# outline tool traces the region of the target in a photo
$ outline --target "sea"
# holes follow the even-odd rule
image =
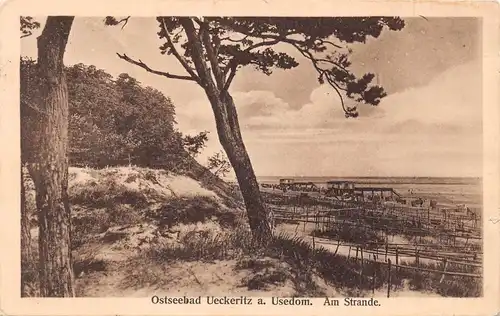
[[[357,187],[379,187],[392,188],[398,193],[403,196],[417,196],[426,199],[430,199],[437,200],[440,205],[446,205],[453,206],[459,204],[466,204],[469,208],[482,209],[482,204],[483,190],[481,178],[463,177],[306,177],[290,177],[262,176],[257,178],[258,182],[270,184],[278,183],[281,178],[293,179],[299,182],[312,182],[319,186],[326,186],[326,181],[337,180],[351,181],[355,183]]]

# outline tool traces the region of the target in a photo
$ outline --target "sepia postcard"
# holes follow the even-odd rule
[[[106,1],[12,0],[0,5],[0,67],[2,155],[0,168],[1,240],[2,244],[0,314],[13,315],[500,315],[500,150],[500,108],[499,101],[500,13],[497,1],[293,1],[193,0]]]

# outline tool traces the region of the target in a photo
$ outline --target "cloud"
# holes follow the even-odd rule
[[[345,129],[351,133],[375,132],[380,133],[411,133],[428,131],[446,133],[480,132],[482,115],[481,106],[481,69],[479,63],[471,62],[466,64],[454,67],[436,77],[425,86],[416,88],[412,88],[390,95],[383,99],[379,106],[363,105],[358,105],[360,117],[354,120],[345,118],[342,109],[339,98],[333,89],[327,85],[322,85],[314,89],[310,95],[310,102],[305,104],[299,109],[292,109],[284,100],[277,97],[270,91],[253,91],[235,94],[235,99],[240,115],[240,120],[245,127],[254,131],[265,130],[289,130],[317,129],[336,130]],[[347,105],[353,105],[352,100],[346,100]]]
[[[449,129],[455,132],[459,127],[462,131],[469,130],[477,130],[481,128],[482,115],[481,67],[480,63],[474,62],[469,63],[451,68],[433,79],[429,84],[423,87],[409,89],[389,96],[383,99],[380,106],[382,121],[391,129],[390,121],[399,126],[403,123],[408,123],[411,130],[419,123],[422,127],[433,128]]]
[[[310,103],[302,105],[299,109],[295,109],[288,103],[284,100],[278,97],[271,91],[254,90],[246,92],[236,92],[232,94],[238,111],[238,115],[243,129],[254,131],[265,130],[289,130],[311,128],[327,127],[333,122],[344,117],[338,97],[332,95],[333,90],[326,86],[320,86],[313,90],[310,96]]]
[[[265,119],[260,115],[249,115],[242,118],[242,122],[248,122],[247,141],[249,150],[252,150],[257,172],[261,174],[322,175],[383,175],[476,176],[482,173],[482,154],[481,63],[471,62],[449,69],[433,79],[425,86],[405,90],[387,97],[376,107],[365,105],[359,107],[361,115],[357,120],[345,119],[337,96],[326,86],[317,87],[310,95],[310,102],[305,104],[299,110],[287,109],[283,100],[279,100],[279,106],[269,107],[274,114],[267,113]],[[269,97],[273,104],[277,102],[275,97]]]

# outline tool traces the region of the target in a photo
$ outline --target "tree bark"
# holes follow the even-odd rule
[[[39,231],[39,273],[40,293],[42,297],[74,297],[74,279],[72,266],[71,243],[71,233],[70,211],[67,194],[68,180],[68,159],[67,155],[68,139],[68,94],[63,61],[64,53],[74,17],[55,16],[48,18],[44,29],[38,40],[38,72],[41,80],[40,99],[41,114],[36,125],[36,130],[39,135],[34,157],[30,172],[35,183]]]
[[[267,244],[271,240],[272,233],[265,206],[259,187],[252,164],[241,135],[236,108],[233,99],[228,92],[223,92],[219,97],[213,96],[209,96],[214,112],[219,139],[235,172],[244,201],[251,230],[254,238],[258,244],[263,245]]]
[[[27,279],[32,272],[31,269],[33,262],[32,249],[31,245],[30,222],[29,217],[27,213],[26,202],[26,194],[25,189],[23,167],[21,163],[21,166],[21,231],[21,296],[24,297],[28,296],[29,292],[28,288]]]

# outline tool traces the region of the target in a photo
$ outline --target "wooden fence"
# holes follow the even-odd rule
[[[332,245],[339,247],[349,247],[348,258],[355,260],[361,260],[361,276],[363,272],[364,262],[370,262],[386,267],[388,271],[388,284],[387,295],[390,295],[392,275],[402,270],[409,270],[440,274],[440,283],[447,276],[458,276],[476,278],[482,278],[482,274],[456,271],[446,271],[450,264],[463,267],[467,271],[476,271],[482,269],[482,253],[481,246],[472,242],[481,240],[481,231],[478,225],[478,216],[474,217],[459,215],[436,209],[398,205],[376,205],[372,203],[341,201],[322,196],[304,198],[297,195],[271,195],[266,198],[267,205],[273,212],[275,221],[290,222],[297,223],[297,229],[302,223],[304,232],[308,223],[312,224],[317,233],[339,228],[352,227],[369,229],[379,232],[383,241],[358,243],[349,242],[316,236],[312,235],[313,247],[317,244]],[[420,236],[420,242],[411,243],[389,243],[389,236],[402,235],[409,235]],[[430,268],[420,263],[421,258],[430,261],[442,266],[442,270]],[[431,236],[446,243],[440,244],[422,242],[421,236]],[[414,265],[407,265],[400,262],[402,258],[412,258]],[[465,245],[456,245],[457,239],[465,240]],[[356,249],[356,257],[350,255],[352,249]],[[385,260],[377,260],[381,255]],[[373,284],[375,284],[375,275],[373,275]]]
[[[404,269],[409,270],[432,273],[441,275],[439,284],[443,282],[446,276],[457,276],[483,279],[483,274],[451,271],[446,271],[449,263],[460,264],[477,268],[482,268],[482,264],[476,264],[465,262],[458,262],[445,258],[441,260],[443,268],[442,270],[432,269],[424,267],[419,267],[417,262],[417,266],[414,266],[399,264],[399,259],[396,252],[396,263],[394,264],[390,258],[386,258],[385,261],[377,260],[378,255],[384,255],[383,252],[368,250],[358,246],[356,249],[356,257],[352,257],[353,260],[361,261],[361,269],[360,276],[364,275],[363,269],[366,262],[371,262],[381,266],[387,267],[387,297],[390,297],[390,293],[393,283],[392,285],[393,276],[397,276],[400,271]],[[375,280],[376,276],[375,269],[373,269],[372,282],[372,291],[375,292]],[[363,253],[377,254],[375,256],[364,258]]]

